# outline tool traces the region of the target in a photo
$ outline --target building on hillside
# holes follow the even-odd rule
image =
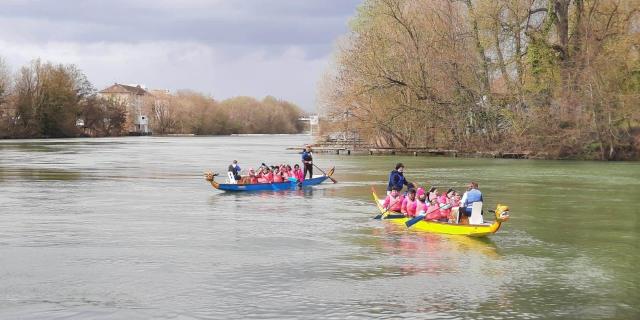
[[[100,96],[107,99],[114,99],[120,101],[125,102],[127,106],[127,127],[130,135],[150,135],[151,131],[149,127],[149,116],[150,110],[147,110],[145,104],[145,100],[153,98],[152,94],[140,85],[127,85],[116,83],[98,92]]]
[[[311,115],[305,116],[298,118],[298,122],[299,121],[310,124],[309,125],[309,133],[312,137],[315,134],[317,134],[319,123],[319,117],[316,113],[316,115]]]

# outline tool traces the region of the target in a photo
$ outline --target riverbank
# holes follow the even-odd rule
[[[597,161],[601,160],[616,161],[636,161],[640,160],[640,153],[632,150],[627,150],[627,153],[618,158],[597,157],[593,152],[548,152],[545,150],[540,150],[536,151],[527,149],[514,150],[502,149],[498,146],[492,150],[473,150],[467,151],[454,148],[416,147],[381,147],[371,144],[365,143],[362,139],[348,140],[338,140],[315,136],[312,146],[316,153],[343,155],[387,155],[410,156],[442,156],[468,158],[520,159],[553,160],[574,160]],[[640,131],[635,136],[636,144],[640,147]],[[303,150],[303,146],[286,148],[289,150]]]
[[[500,151],[484,151],[468,152],[452,149],[413,148],[385,148],[365,146],[359,145],[360,146],[333,144],[334,145],[320,144],[312,144],[313,151],[319,153],[341,155],[371,155],[369,156],[384,155],[413,156],[440,156],[470,158],[521,159],[556,160],[564,160],[551,157],[546,153],[533,153],[529,151],[512,152]],[[304,146],[298,147],[288,147],[287,150],[302,150]],[[578,159],[570,159],[573,160],[580,160]]]
[[[395,148],[374,148],[362,149],[334,148],[320,148],[313,148],[317,152],[330,153],[352,155],[381,155],[424,156],[449,156],[454,158],[458,157],[473,158],[497,158],[520,159],[547,159],[546,155],[536,154],[532,154],[529,152],[501,152],[497,151],[485,152],[462,152],[458,150],[418,148],[409,148],[405,149]]]

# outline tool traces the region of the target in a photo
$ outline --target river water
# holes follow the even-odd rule
[[[640,319],[639,233],[640,163],[622,163],[439,158],[435,157],[357,156],[316,155],[316,163],[325,169],[335,165],[338,184],[326,183],[313,189],[275,193],[227,194],[213,189],[201,176],[206,169],[224,172],[230,160],[237,159],[245,170],[260,163],[299,162],[299,155],[284,148],[310,142],[309,136],[187,137],[142,137],[98,139],[28,140],[0,141],[0,319],[344,319],[348,318],[469,319]],[[398,160],[407,164],[406,177],[422,185],[461,188],[469,180],[478,181],[487,205],[509,204],[512,217],[497,234],[484,239],[408,232],[371,218],[377,213],[371,201],[371,185],[383,192],[389,172]]]

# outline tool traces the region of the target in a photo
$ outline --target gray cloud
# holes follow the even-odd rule
[[[56,1],[32,0],[30,1],[9,1],[0,13],[0,19],[9,19],[15,22],[24,22],[23,28],[13,28],[2,33],[22,33],[24,37],[40,40],[92,42],[98,39],[104,41],[149,41],[178,40],[201,41],[212,44],[291,45],[300,45],[326,43],[331,41],[339,34],[344,32],[347,19],[352,14],[358,1],[344,0],[304,1],[298,0],[188,1],[99,1],[95,0],[83,1]],[[48,24],[52,29],[26,24],[35,20]],[[67,32],[57,32],[58,27]],[[76,28],[70,32],[69,28]]]
[[[92,81],[99,87],[115,82],[137,82],[170,89],[191,88],[223,98],[239,94],[259,96],[270,94],[294,101],[309,110],[313,105],[316,82],[326,66],[335,40],[347,31],[347,23],[360,0],[182,0],[123,0],[101,1],[96,0],[58,1],[36,0],[3,0],[0,16],[0,54],[13,64],[23,64],[34,58],[76,64],[85,71]]]

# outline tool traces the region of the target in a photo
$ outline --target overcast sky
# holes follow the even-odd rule
[[[347,32],[347,24],[361,0],[0,0],[0,54],[14,71],[35,58],[60,63],[74,63],[82,70],[99,90],[113,83],[140,83],[150,88],[191,89],[213,95],[217,100],[244,94],[260,98],[271,95],[294,102],[306,110],[315,110],[316,85],[329,63],[336,40]]]

